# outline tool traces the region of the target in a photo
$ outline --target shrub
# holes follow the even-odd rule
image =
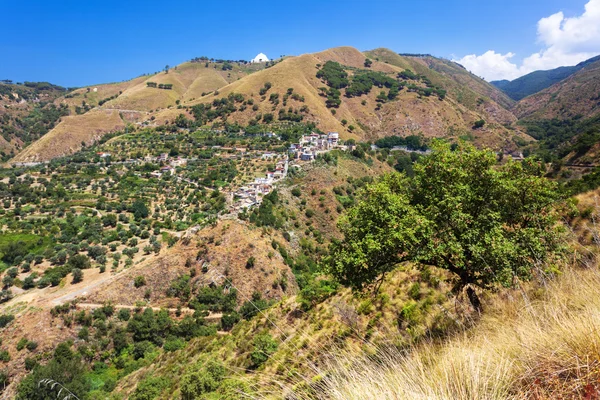
[[[163,347],[165,351],[170,352],[172,352],[181,349],[185,347],[185,342],[183,339],[175,337],[169,337],[165,342]]]
[[[225,376],[226,371],[222,364],[213,360],[209,360],[200,368],[200,363],[191,368],[182,378],[181,383],[181,396],[182,400],[191,400],[205,397],[201,395],[213,392],[218,389]]]
[[[118,315],[119,320],[124,321],[128,321],[130,318],[130,310],[126,308],[123,308],[119,310]]]
[[[33,370],[38,363],[37,362],[35,358],[33,358],[27,357],[25,360],[25,368],[28,372],[29,371]]]
[[[138,276],[134,278],[134,286],[135,288],[139,288],[147,284],[144,276]]]
[[[136,388],[133,394],[130,398],[132,400],[147,400],[159,398],[164,389],[169,385],[169,380],[162,377],[149,377],[139,383]]]
[[[247,301],[240,307],[239,312],[244,319],[248,320],[250,319],[269,306],[266,300],[262,299],[260,293],[256,292],[252,295],[252,301]]]
[[[83,279],[83,274],[82,270],[78,268],[74,268],[72,271],[73,278],[72,282],[73,284],[81,282]]]
[[[87,341],[89,338],[89,331],[87,327],[85,326],[81,328],[78,333],[78,337],[79,339]]]
[[[17,351],[22,351],[20,350],[24,349],[28,342],[29,341],[25,338],[21,338],[17,344],[16,347]]]
[[[68,265],[72,267],[73,268],[82,269],[86,269],[90,267],[90,261],[88,257],[86,255],[82,254],[77,254],[75,255],[74,255],[69,258]]]
[[[277,343],[269,333],[256,335],[253,341],[253,350],[250,355],[251,363],[252,361],[251,367],[255,369],[263,365],[268,359],[277,349]]]
[[[221,319],[221,329],[225,331],[228,331],[232,329],[235,324],[239,322],[241,318],[240,316],[237,312],[233,312],[229,314],[224,314]]]
[[[477,129],[481,128],[485,125],[485,121],[482,119],[475,121],[474,126],[473,124],[473,129]]]
[[[10,323],[11,323],[14,318],[15,320],[15,316],[11,314],[3,314],[1,315],[0,316],[0,328],[4,328],[6,326]]]

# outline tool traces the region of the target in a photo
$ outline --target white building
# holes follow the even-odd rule
[[[328,137],[327,139],[331,146],[334,147],[338,145],[339,143],[339,134],[336,132],[330,132],[328,133]]]
[[[270,61],[267,56],[263,53],[259,53],[255,58],[250,61],[252,63],[259,63],[266,62]]]

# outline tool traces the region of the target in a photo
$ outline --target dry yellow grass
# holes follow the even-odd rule
[[[119,93],[139,84],[145,81],[146,77],[139,77],[131,80],[122,82],[96,85],[92,85],[78,89],[70,93],[70,97],[61,97],[55,100],[55,104],[66,104],[70,106],[73,115],[75,112],[75,106],[81,106],[83,101],[93,107],[97,106],[99,101],[106,99],[119,94]]]
[[[107,133],[125,128],[125,124],[117,110],[93,110],[85,114],[74,116],[63,117],[62,121],[52,130],[18,154],[11,162],[31,162],[44,161],[76,152],[81,148],[81,143],[91,144]]]
[[[596,268],[587,270],[569,270],[561,277],[547,286],[539,298],[530,298],[523,292],[515,291],[496,301],[493,311],[486,314],[475,328],[440,344],[424,344],[409,352],[402,352],[394,348],[379,348],[372,355],[359,358],[350,354],[335,354],[328,367],[319,370],[320,375],[317,393],[312,395],[297,394],[299,398],[340,399],[449,399],[556,399],[597,398],[600,374],[600,300],[597,295],[600,290],[600,272]]]

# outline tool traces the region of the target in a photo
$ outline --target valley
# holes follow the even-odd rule
[[[3,398],[53,398],[62,387],[80,399],[405,398],[576,398],[598,388],[597,353],[581,338],[594,334],[596,302],[582,306],[582,298],[596,288],[598,161],[597,61],[590,61],[565,78],[517,101],[457,63],[427,55],[398,53],[382,48],[363,52],[351,47],[341,47],[258,63],[201,57],[123,82],[68,89],[51,85],[0,83],[0,128],[5,142],[0,142],[4,164],[0,172],[0,374]],[[561,344],[547,336],[532,340],[535,329],[553,332],[577,351],[576,360],[555,355]],[[576,326],[575,308],[583,307],[592,324],[566,332],[543,315],[556,315],[556,321]],[[579,275],[587,286],[577,296]],[[519,337],[507,346],[510,331]],[[370,374],[386,384],[369,381]]]

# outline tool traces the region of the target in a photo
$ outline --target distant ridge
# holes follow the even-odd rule
[[[575,66],[567,66],[545,71],[535,71],[512,81],[502,80],[489,82],[501,90],[514,100],[518,101],[528,96],[541,91],[565,79],[584,68],[585,66],[594,62],[600,60],[600,55],[579,63]]]

